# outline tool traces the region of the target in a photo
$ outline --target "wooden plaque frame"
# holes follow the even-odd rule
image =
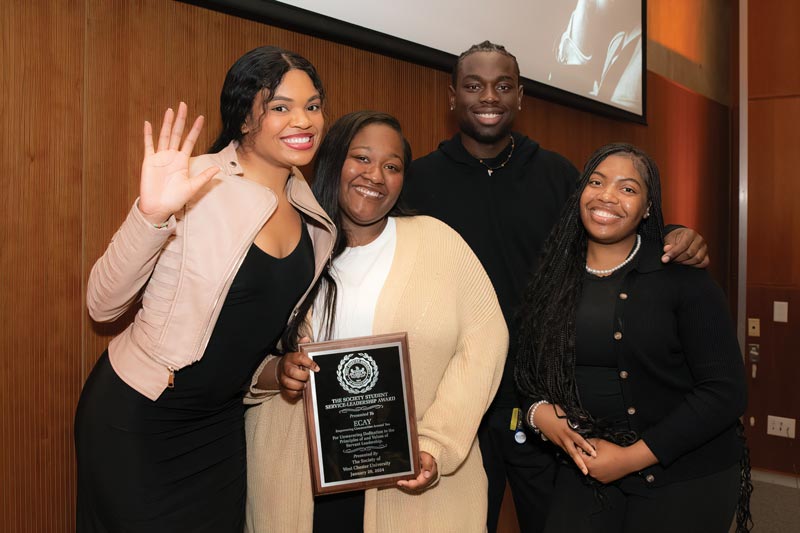
[[[392,486],[399,480],[415,479],[419,474],[419,448],[407,336],[406,332],[387,334],[300,345],[300,350],[316,361],[320,368],[318,373],[312,373],[304,395],[308,446],[314,495]]]

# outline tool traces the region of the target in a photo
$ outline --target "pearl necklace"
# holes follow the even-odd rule
[[[638,252],[640,248],[641,242],[641,236],[637,234],[636,244],[633,250],[629,256],[621,263],[613,268],[607,269],[594,269],[590,267],[586,264],[585,268],[588,273],[598,276],[604,276],[609,275],[625,266],[635,257]]]
[[[510,135],[511,144],[511,148],[506,158],[499,166],[492,167],[485,163],[483,159],[478,159],[479,162],[487,168],[487,175],[492,176],[493,172],[504,167],[510,160],[513,154],[515,146],[513,135]]]

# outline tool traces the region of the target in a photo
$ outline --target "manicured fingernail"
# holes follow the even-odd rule
[[[429,479],[431,476],[432,475],[431,472],[426,470],[426,471],[423,472],[423,476],[427,479]]]

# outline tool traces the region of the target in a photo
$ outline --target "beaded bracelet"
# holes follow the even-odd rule
[[[531,405],[528,411],[527,416],[527,421],[529,426],[533,429],[536,434],[541,434],[541,430],[537,427],[534,421],[534,416],[536,411],[540,406],[545,405],[551,404],[545,400],[540,400]]]

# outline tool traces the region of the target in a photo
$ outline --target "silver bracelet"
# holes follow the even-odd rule
[[[529,426],[533,429],[536,434],[541,434],[541,430],[537,427],[534,421],[534,416],[536,411],[540,406],[545,405],[551,405],[547,400],[540,400],[531,405],[528,411],[527,416],[527,421]]]
[[[283,356],[276,357],[275,373],[274,371],[277,389],[280,390],[281,386],[279,379],[279,365],[281,364]]]

